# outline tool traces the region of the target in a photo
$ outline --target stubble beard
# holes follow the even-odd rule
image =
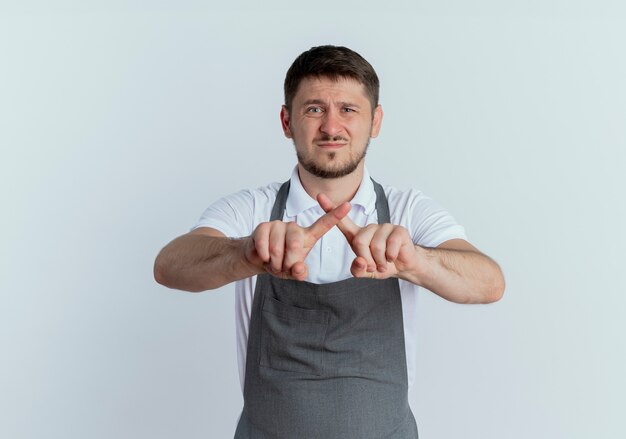
[[[314,176],[325,179],[334,179],[343,177],[350,174],[356,170],[359,165],[365,158],[369,145],[369,139],[361,154],[355,157],[351,155],[348,159],[348,161],[341,164],[333,164],[337,155],[335,152],[327,152],[326,155],[329,163],[325,166],[317,163],[314,160],[307,157],[300,153],[296,146],[296,152],[298,161],[305,170]]]

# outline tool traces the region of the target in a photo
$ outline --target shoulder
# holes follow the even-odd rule
[[[269,210],[276,199],[276,195],[282,183],[275,182],[253,189],[244,189],[221,198],[218,202],[221,201],[230,204],[235,208],[246,208],[259,209],[269,205]]]
[[[243,189],[220,198],[213,204],[226,204],[236,210],[242,209],[246,211],[250,209],[254,210],[263,208],[269,205],[269,210],[276,199],[277,192],[282,184],[283,183],[274,182],[252,189]]]
[[[421,191],[414,189],[401,189],[388,185],[382,185],[389,203],[391,222],[406,227],[411,234],[413,240],[416,244],[433,247],[438,245],[446,240],[455,238],[466,239],[465,230],[443,206]]]
[[[206,208],[199,220],[192,229],[200,227],[209,227],[214,228],[231,237],[240,237],[249,235],[259,223],[268,220],[278,191],[282,183],[275,182],[253,189],[244,189],[222,197],[214,202]]]
[[[382,184],[383,188],[389,204],[390,212],[392,216],[400,216],[416,210],[425,209],[438,205],[434,200],[419,190],[411,188],[407,189],[401,189],[394,186]]]

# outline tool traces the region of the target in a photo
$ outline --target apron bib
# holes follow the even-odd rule
[[[418,439],[417,427],[408,403],[408,387],[401,298],[398,279],[392,278],[383,280],[351,278],[333,283],[323,284],[281,279],[267,274],[259,274],[257,278],[249,330],[244,391],[244,406],[235,434],[236,439]],[[374,181],[377,198],[376,206],[379,224],[390,222],[389,207],[382,187]],[[281,186],[272,210],[270,221],[283,219],[289,186],[288,182]]]

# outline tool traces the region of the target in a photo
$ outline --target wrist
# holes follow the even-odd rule
[[[237,241],[239,253],[238,254],[238,259],[243,268],[250,276],[259,274],[265,272],[263,261],[258,256],[255,249],[254,242],[251,236],[240,238],[233,241]]]
[[[427,278],[429,271],[429,262],[430,264],[432,250],[418,245],[413,245],[414,250],[414,254],[412,259],[412,263],[403,270],[398,273],[397,277],[404,280],[423,287],[427,282]]]

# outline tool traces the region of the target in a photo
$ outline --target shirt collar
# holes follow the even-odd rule
[[[298,167],[296,166],[293,171],[290,180],[290,188],[288,197],[286,203],[286,214],[290,217],[294,217],[311,208],[317,208],[321,210],[317,201],[308,194],[303,187],[298,174]],[[363,178],[356,193],[350,203],[354,206],[361,206],[365,214],[370,215],[375,209],[376,195],[370,175],[366,167],[364,167]]]

